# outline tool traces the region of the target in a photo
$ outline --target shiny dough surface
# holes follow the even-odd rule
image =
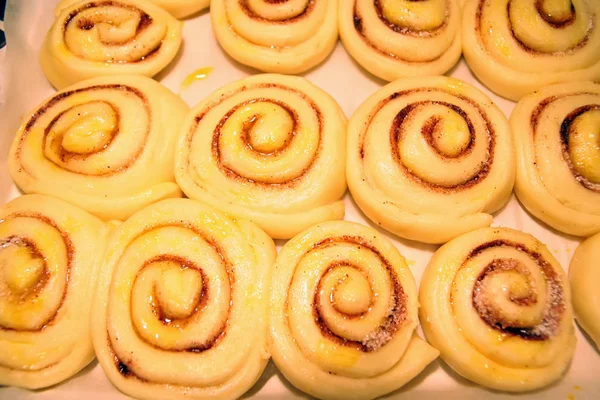
[[[177,182],[187,196],[201,201],[235,216],[253,221],[274,238],[290,238],[307,227],[326,220],[344,218],[344,205],[341,199],[347,187],[344,173],[346,116],[332,97],[303,78],[270,74],[249,77],[229,84],[214,92],[192,110],[186,119],[178,144],[175,169]]]
[[[545,246],[531,235],[506,228],[482,228],[463,235],[442,246],[434,255],[424,272],[420,287],[420,317],[424,332],[429,342],[440,351],[442,359],[460,375],[483,386],[497,390],[513,392],[525,392],[548,386],[559,379],[568,367],[575,348],[573,317],[568,280],[560,265]]]
[[[600,2],[592,0],[466,0],[462,27],[463,35],[463,51],[467,62],[474,73],[488,88],[502,96],[515,101],[544,86],[560,82],[584,80],[600,80]]]
[[[90,329],[92,298],[98,271],[104,253],[108,228],[102,221],[80,209],[57,199],[40,195],[24,195],[0,207],[0,349],[0,384],[35,389],[51,386],[70,378],[92,361],[94,357]]]
[[[219,44],[232,58],[241,63],[265,72],[296,74],[306,71],[320,63],[332,52],[338,40],[338,0],[287,0],[283,1],[263,0],[212,0],[210,13],[214,32]]]
[[[390,81],[409,76],[441,75],[454,66],[459,59],[462,51],[460,26],[461,10],[456,0],[434,0],[424,1],[402,0],[345,0],[339,2],[339,23],[340,35],[345,48],[361,66],[380,78]]]
[[[257,381],[268,361],[266,309],[271,267],[275,257],[274,242],[254,224],[243,220],[233,220],[222,213],[193,200],[185,199],[167,199],[145,208],[123,223],[109,238],[108,250],[100,277],[94,306],[93,343],[99,361],[110,381],[121,391],[135,398],[156,399],[237,399]]]
[[[569,268],[569,274],[573,296],[572,297],[574,310],[578,323],[583,328],[600,349],[600,295],[598,288],[600,281],[600,234],[596,234],[581,243],[575,252]]]
[[[25,192],[52,195],[74,204],[104,219],[124,219],[144,206],[166,197],[181,197],[181,192],[175,183],[173,169],[174,146],[181,122],[189,108],[180,98],[152,79],[140,76],[98,77],[79,83],[55,94],[31,112],[15,136],[9,155],[9,171],[16,184]]]
[[[147,1],[133,0],[87,0],[79,1],[65,0],[56,7],[56,18],[43,43],[40,55],[41,65],[49,81],[58,89],[92,77],[110,75],[138,75],[153,76],[167,66],[175,57],[182,42],[181,31],[182,23],[161,8]]]
[[[210,0],[150,0],[155,4],[166,10],[176,18],[184,18],[196,13],[209,7],[210,3]]]
[[[522,99],[514,109],[510,119],[515,138],[517,159],[517,174],[515,192],[522,204],[535,216],[559,231],[578,236],[589,236],[600,231],[600,146],[598,136],[600,129],[600,85],[590,82],[576,82],[552,85]]]
[[[345,221],[329,221],[310,228],[286,243],[279,253],[273,269],[273,282],[269,309],[272,357],[278,368],[293,385],[312,396],[324,399],[365,399],[374,398],[398,389],[418,375],[425,367],[437,357],[438,352],[417,336],[415,330],[418,324],[417,288],[413,277],[403,257],[387,238],[372,228]]]
[[[384,87],[371,96],[356,110],[349,123],[346,173],[350,190],[355,201],[368,218],[384,228],[402,237],[429,243],[443,243],[461,234],[480,227],[489,226],[494,218],[490,214],[501,208],[508,200],[513,188],[515,168],[514,151],[508,122],[501,111],[486,95],[463,81],[445,77],[429,77],[398,80]]]

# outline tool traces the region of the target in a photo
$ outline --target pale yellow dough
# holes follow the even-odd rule
[[[153,76],[167,66],[175,57],[182,43],[181,30],[182,24],[164,10],[150,2],[138,0],[87,0],[79,1],[65,0],[56,7],[56,20],[47,35],[42,47],[40,58],[42,67],[49,81],[58,89],[92,77],[110,75],[138,75]]]
[[[600,80],[600,2],[596,0],[546,0],[542,1],[524,0],[466,0],[464,8],[464,14],[462,26],[464,55],[469,66],[478,78],[491,90],[502,96],[515,101],[544,86],[560,82],[584,80]]]
[[[325,220],[342,219],[344,215],[344,205],[341,199],[346,189],[346,181],[344,173],[346,116],[333,98],[304,78],[270,74],[249,77],[229,84],[214,92],[192,110],[186,118],[178,144],[175,171],[177,182],[187,196],[201,201],[234,216],[253,221],[274,238],[290,238],[308,227]]]
[[[306,71],[320,63],[331,53],[337,43],[338,33],[338,0],[290,0],[283,2],[275,2],[268,0],[211,0],[210,11],[213,29],[219,44],[231,57],[241,63],[265,72],[296,74]]]
[[[168,12],[176,18],[185,18],[204,9],[209,7],[210,0],[148,0],[157,5]],[[73,4],[80,2],[82,0],[62,0],[58,5],[56,9],[56,13],[59,14],[61,10]]]
[[[596,234],[581,243],[575,252],[570,265],[569,274],[573,296],[573,305],[576,317],[579,324],[587,333],[600,349],[600,292],[597,290],[600,283],[600,234]]]
[[[421,305],[420,316],[424,332],[430,343],[440,351],[442,359],[460,375],[485,387],[508,392],[523,392],[542,388],[558,380],[568,367],[576,345],[569,286],[566,275],[560,265],[545,246],[531,235],[507,228],[482,228],[463,235],[442,246],[433,256],[422,277],[419,297]]]
[[[140,76],[113,76],[95,78],[76,84],[52,96],[31,112],[15,136],[9,155],[9,171],[15,182],[24,192],[52,195],[76,205],[104,219],[124,219],[144,206],[164,198],[181,196],[181,191],[175,183],[173,170],[174,146],[181,122],[189,108],[180,98],[152,79]]]
[[[0,208],[0,385],[18,386],[30,389],[44,388],[59,383],[73,376],[94,359],[90,329],[91,305],[99,267],[104,253],[108,228],[102,221],[84,211],[57,199],[40,195],[24,195]]]
[[[346,221],[329,221],[309,228],[286,243],[278,254],[274,267],[269,312],[272,357],[277,367],[295,387],[317,398],[346,400],[375,398],[400,388],[419,374],[431,362],[437,358],[438,352],[417,336],[415,330],[418,325],[418,312],[417,289],[414,278],[403,257],[387,238],[372,228]]]
[[[461,234],[480,227],[489,226],[493,219],[491,214],[503,206],[508,200],[513,188],[515,169],[515,158],[510,130],[507,119],[485,94],[463,81],[445,77],[429,77],[399,80],[384,87],[367,99],[354,113],[348,125],[347,177],[349,188],[355,201],[368,218],[384,228],[402,237],[429,243],[443,243]]]
[[[575,82],[559,84],[547,87],[522,99],[513,110],[510,121],[515,137],[517,160],[517,174],[515,190],[517,196],[524,206],[535,216],[559,231],[578,236],[589,236],[600,231],[600,148],[598,138],[600,130],[600,85],[590,82]]]
[[[150,0],[155,4],[166,10],[176,18],[183,18],[187,17],[204,9],[209,7],[210,3],[210,0]]]
[[[120,225],[110,237],[95,299],[92,327],[94,348],[99,361],[109,379],[119,390],[135,398],[154,399],[236,399],[247,391],[259,378],[269,359],[267,344],[267,307],[271,268],[276,255],[274,242],[255,225],[247,221],[231,219],[221,212],[190,199],[168,199],[145,208]]]
[[[382,79],[389,81],[408,76],[426,76],[443,74],[455,65],[462,53],[460,26],[461,17],[460,8],[456,0],[431,0],[423,2],[408,0],[382,0],[378,2],[371,0],[344,0],[339,2],[339,24],[340,36],[346,49],[363,68]]]

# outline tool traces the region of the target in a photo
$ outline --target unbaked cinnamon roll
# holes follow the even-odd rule
[[[503,206],[509,198],[514,183],[515,161],[510,129],[506,118],[486,95],[463,81],[443,76],[400,80],[389,84],[367,99],[356,111],[349,122],[347,175],[349,187],[354,199],[366,216],[382,227],[402,237],[429,243],[442,243],[471,230],[490,225],[493,219],[491,214]]]
[[[47,35],[41,50],[41,65],[49,81],[58,89],[92,77],[108,75],[138,75],[153,76],[167,66],[175,57],[181,44],[181,23],[161,8],[147,1],[135,0],[84,0],[80,1],[64,0],[56,8],[56,20]]]
[[[293,74],[301,73],[319,64],[329,55],[336,45],[338,35],[337,14],[338,0],[211,0],[211,17],[213,29],[220,45],[231,57],[241,63],[266,72]]]
[[[468,0],[465,5],[463,24],[463,49],[466,60],[473,71],[486,86],[500,95],[513,100],[518,100],[522,97],[544,86],[559,82],[583,80],[600,80],[600,2],[595,0]]]
[[[91,315],[92,296],[97,280],[97,275],[104,253],[108,228],[102,221],[82,210],[55,198],[39,195],[24,195],[0,207],[0,349],[0,385],[18,386],[31,389],[47,387],[63,381],[74,375],[94,359],[89,323]]]
[[[596,234],[581,243],[575,252],[569,268],[569,274],[573,296],[573,305],[578,323],[588,334],[600,349],[600,296],[597,288],[600,281],[600,250],[600,234]]]
[[[518,164],[515,191],[519,199],[531,213],[555,229],[574,235],[587,236],[600,232],[600,149],[598,139],[598,131],[600,127],[600,85],[590,82],[579,82],[553,85],[542,89],[522,99],[515,108],[510,119],[515,138]]]
[[[105,219],[124,219],[144,206],[164,198],[181,196],[181,191],[175,183],[173,169],[174,146],[179,128],[188,108],[180,98],[152,79],[140,76],[94,77],[55,94],[31,112],[15,136],[9,155],[9,171],[15,182],[24,192],[46,194],[63,199]]]
[[[416,335],[418,301],[415,281],[404,259],[388,239],[373,229],[355,223],[340,221],[329,221],[310,228],[286,243],[281,250],[274,265],[270,307],[271,352],[275,363],[289,381],[300,390],[322,399],[362,399],[379,397],[401,387],[416,376],[437,357],[439,353]]]
[[[564,271],[546,247],[531,235],[506,228],[483,228],[463,235],[442,246],[433,256],[423,275],[420,288],[421,320],[426,337],[441,353],[441,358],[463,377],[492,389],[514,392],[535,390],[557,381],[567,369],[575,348],[575,340],[569,285]]]
[[[390,81],[407,76],[442,75],[457,63],[462,51],[461,44],[460,23],[461,19],[460,8],[456,0],[432,0],[424,1],[402,0],[341,0],[339,22],[340,35],[345,47],[355,60],[368,71],[382,79]]]
[[[156,399],[183,399],[238,398],[251,387],[261,374],[269,359],[267,344],[267,292],[270,282],[270,269],[275,257],[274,242],[255,225],[247,221],[232,219],[214,209],[189,199],[168,199],[145,208],[120,225],[110,238],[95,300],[92,326],[94,348],[99,361],[109,379],[118,389],[135,398]]]
[[[176,180],[187,196],[201,201],[235,216],[253,221],[274,238],[290,238],[306,228],[322,221],[343,218],[344,205],[341,199],[346,189],[345,170],[345,137],[346,119],[341,109],[332,97],[303,78],[279,75],[266,74],[251,77],[231,83],[213,93],[192,110],[186,119],[178,145],[176,157]]]

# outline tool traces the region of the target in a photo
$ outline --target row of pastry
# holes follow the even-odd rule
[[[378,90],[355,111],[349,122],[333,98],[304,78],[264,73],[233,82],[212,93],[190,111],[180,98],[150,78],[138,76],[116,76],[92,78],[58,92],[32,111],[14,138],[9,157],[9,173],[24,192],[52,195],[74,204],[103,219],[124,220],[138,210],[161,199],[188,196],[237,217],[253,221],[274,238],[289,239],[310,226],[327,220],[344,219],[343,197],[347,186],[360,209],[375,223],[401,237],[428,243],[444,243],[463,233],[492,224],[493,214],[507,203],[514,186],[518,198],[531,213],[558,231],[585,237],[600,231],[600,169],[597,133],[600,122],[600,85],[588,81],[548,86],[518,102],[509,121],[484,93],[462,81],[445,77],[401,79]]]
[[[235,60],[265,72],[296,74],[309,70],[325,60],[335,47],[339,34],[347,50],[360,65],[376,76],[388,81],[406,77],[444,74],[456,64],[462,54],[477,77],[494,92],[513,100],[518,100],[527,94],[552,83],[600,79],[600,4],[594,0],[563,1],[499,0],[467,0],[463,8],[458,0],[435,0],[430,1],[396,0],[214,0],[210,9],[213,31],[222,48]],[[58,88],[95,76],[113,74],[140,74],[152,77],[173,60],[181,44],[181,23],[154,3],[165,7],[180,17],[207,6],[207,0],[152,1],[142,0],[63,0],[57,8],[56,21],[48,34],[42,50],[42,65],[50,81]],[[191,7],[176,11],[177,6]]]
[[[485,387],[508,392],[525,392],[542,388],[559,380],[569,367],[576,343],[573,316],[573,305],[579,322],[598,344],[600,337],[600,299],[597,292],[600,234],[586,240],[576,252],[570,270],[573,300],[568,278],[547,247],[529,234],[506,228],[482,228],[462,235],[441,247],[426,266],[419,290],[403,256],[385,236],[372,228],[345,221],[329,221],[310,227],[286,243],[277,255],[273,240],[253,222],[234,218],[192,199],[167,199],[148,206],[121,223],[106,223],[77,207],[45,195],[23,195],[0,208],[0,384],[42,389],[69,379],[96,357],[110,381],[121,391],[136,398],[152,399],[177,398],[239,398],[257,382],[270,358],[293,386],[315,397],[325,399],[371,399],[399,389],[422,372],[439,356],[458,374]],[[429,344],[416,335],[419,320]]]

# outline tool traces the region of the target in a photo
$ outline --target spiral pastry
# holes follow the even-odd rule
[[[270,280],[270,270],[275,258],[275,243],[262,231],[250,222],[231,219],[224,214],[193,200],[185,199],[168,199],[145,208],[123,223],[110,238],[94,306],[93,343],[98,359],[109,379],[118,389],[135,398],[158,399],[171,398],[238,398],[251,387],[261,374],[269,358],[267,347],[266,293]]]
[[[456,0],[431,0],[425,1],[403,0],[340,0],[340,14],[339,23],[340,35],[346,49],[361,66],[380,78],[389,81],[408,76],[423,76],[443,74],[456,64],[462,53],[460,29],[460,8]]]
[[[58,89],[92,77],[110,75],[143,75],[151,77],[167,66],[175,57],[181,44],[181,28],[182,24],[161,8],[146,1],[136,0],[85,0],[79,1],[65,0],[57,6],[56,19],[43,44],[40,57],[42,67],[49,81]]]
[[[63,199],[105,219],[124,219],[142,207],[164,198],[181,196],[181,191],[174,182],[173,163],[174,145],[181,121],[189,109],[180,98],[150,78],[140,76],[95,78],[82,82],[57,93],[32,112],[16,134],[9,155],[9,170],[15,182],[24,192],[46,194]]]
[[[552,83],[581,80],[600,80],[600,2],[594,0],[468,0],[465,5],[463,24],[463,51],[470,68],[485,85],[498,94],[516,101],[531,92]]]
[[[0,208],[0,349],[0,385],[9,385],[35,389],[54,385],[74,375],[94,359],[89,324],[93,290],[96,284],[98,268],[103,255],[108,229],[100,220],[85,212],[60,200],[40,195],[24,195]]]
[[[253,221],[274,238],[290,238],[310,226],[326,220],[344,218],[344,204],[340,199],[347,188],[344,172],[346,119],[338,104],[327,94],[303,78],[266,74],[250,77],[227,85],[212,94],[191,111],[183,128],[176,156],[176,180],[186,195],[222,210],[231,215]]]
[[[483,93],[462,81],[444,77],[399,80],[382,88],[359,107],[349,122],[347,177],[349,187],[354,199],[367,217],[386,229],[405,238],[431,243],[443,243],[461,234],[480,227],[489,226],[494,218],[490,214],[502,207],[507,201],[513,188],[515,164],[510,130],[504,115]]]
[[[573,296],[572,297],[573,305],[576,317],[579,324],[588,334],[600,349],[600,296],[597,289],[598,282],[600,282],[600,245],[600,234],[596,234],[581,243],[575,252],[569,268],[569,274]]]
[[[442,359],[453,369],[465,378],[492,389],[514,392],[521,392],[538,389],[557,381],[567,368],[573,354],[576,341],[574,334],[568,281],[561,267],[544,245],[529,234],[506,228],[482,228],[463,235],[442,246],[433,256],[423,275],[420,288],[421,320],[425,334],[430,343],[440,351]]]
[[[518,164],[515,191],[522,204],[534,215],[555,229],[574,235],[588,236],[600,231],[600,143],[598,139],[598,129],[600,129],[600,85],[589,82],[559,84],[547,87],[521,100],[514,109],[510,119],[515,138]]]
[[[269,313],[272,358],[278,368],[293,385],[312,396],[324,399],[363,399],[377,397],[398,389],[417,375],[438,356],[438,352],[417,336],[415,330],[418,324],[417,288],[414,279],[402,256],[387,238],[373,229],[354,223],[342,221],[329,221],[310,228],[286,243],[281,250],[274,265]]]
[[[338,36],[337,15],[337,0],[212,0],[210,14],[215,35],[222,48],[234,59],[241,63],[266,72],[297,74],[305,71],[322,62],[332,51],[336,45]]]

